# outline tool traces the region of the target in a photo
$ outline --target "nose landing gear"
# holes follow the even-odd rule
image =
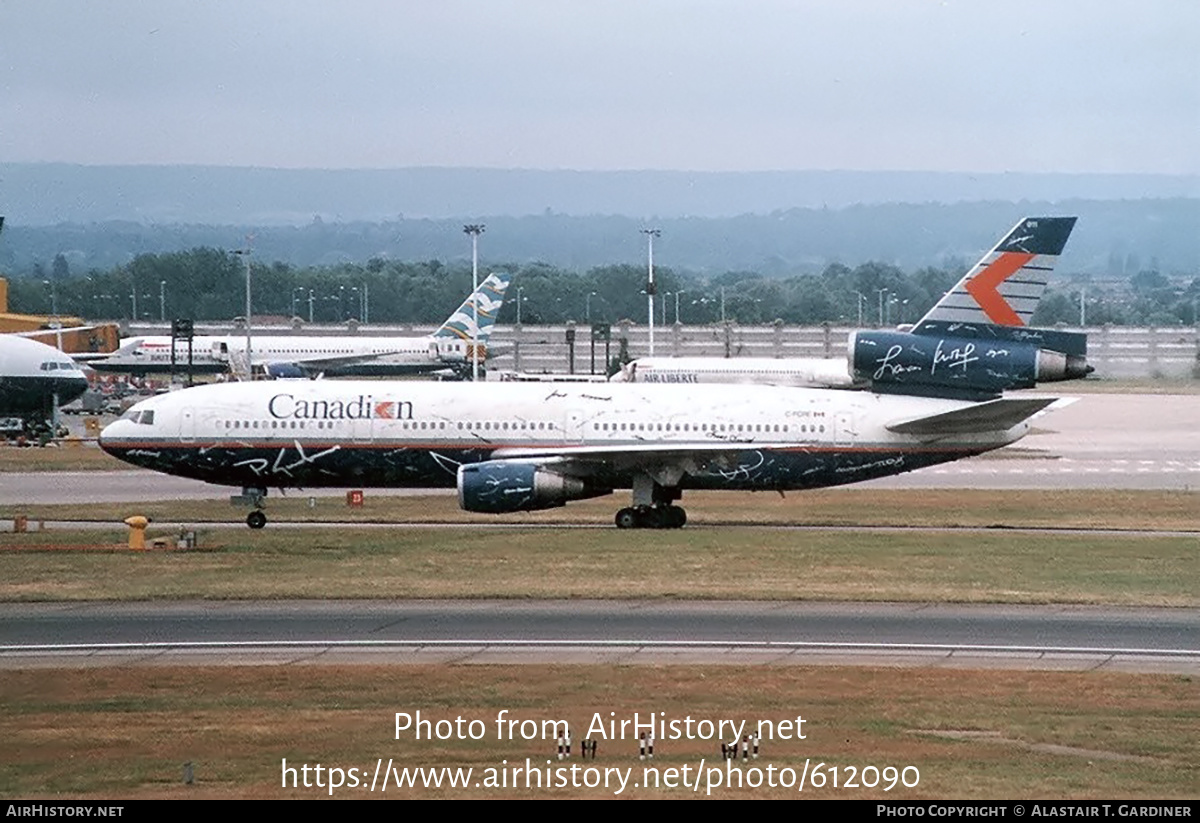
[[[248,527],[255,530],[263,529],[267,522],[267,518],[263,509],[265,499],[267,495],[267,489],[263,487],[243,487],[242,495],[234,495],[230,496],[230,502],[236,505],[250,505],[255,509],[247,515],[246,520]]]

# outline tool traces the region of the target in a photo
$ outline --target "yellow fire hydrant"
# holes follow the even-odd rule
[[[149,521],[148,517],[137,515],[125,519],[124,522],[130,528],[129,537],[129,549],[134,550],[145,550],[146,546],[145,541],[145,534]]]

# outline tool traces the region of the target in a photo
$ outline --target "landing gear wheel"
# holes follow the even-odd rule
[[[641,506],[621,509],[615,516],[615,522],[618,528],[625,529],[633,528],[638,529],[650,528],[655,529],[675,529],[680,528],[686,524],[687,519],[685,510],[676,506],[657,506],[651,507]]]
[[[637,528],[641,526],[641,521],[636,510],[632,508],[625,508],[618,511],[615,517],[616,526],[621,529],[626,529]]]
[[[256,510],[249,513],[246,519],[247,525],[252,529],[256,530],[261,529],[266,525],[267,519],[265,514],[260,510]]]
[[[677,529],[683,527],[687,521],[686,511],[682,507],[672,506],[668,508],[669,515],[668,522],[668,527]]]

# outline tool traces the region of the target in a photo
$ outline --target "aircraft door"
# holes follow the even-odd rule
[[[355,442],[360,443],[369,443],[373,442],[374,427],[374,420],[370,417],[355,419],[350,421]]]
[[[584,414],[582,410],[576,409],[572,409],[567,411],[565,423],[565,439],[567,443],[579,444],[583,442],[584,438]]]
[[[852,413],[846,412],[838,412],[835,417],[835,445],[853,445],[858,435],[854,423],[854,417]]]
[[[180,436],[183,443],[191,443],[195,441],[195,420],[194,411],[191,407],[182,409],[180,421]]]

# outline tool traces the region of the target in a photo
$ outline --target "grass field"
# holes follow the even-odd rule
[[[0,443],[0,470],[7,472],[130,470],[137,468],[112,457],[98,447],[95,441],[67,440],[42,448],[13,446]]]
[[[549,666],[301,667],[159,668],[5,671],[0,677],[0,794],[7,797],[136,798],[327,798],[328,789],[283,788],[283,764],[359,769],[363,786],[334,791],[335,797],[364,799],[378,758],[399,768],[450,766],[473,769],[471,783],[487,781],[485,770],[524,766],[526,757],[543,770],[554,751],[552,740],[497,740],[495,719],[502,708],[517,720],[568,720],[577,742],[598,713],[603,721],[665,712],[664,720],[782,721],[803,717],[805,739],[763,740],[758,768],[811,769],[807,788],[715,788],[715,797],[892,798],[1195,798],[1200,784],[1200,688],[1192,678],[1095,673],[942,671],[929,669]],[[599,742],[596,761],[572,760],[578,766],[633,769],[623,797],[704,797],[706,789],[645,787],[635,736]],[[513,788],[510,771],[508,788],[395,788],[375,797],[613,797],[615,788]],[[482,740],[417,741],[409,731],[396,735],[395,712],[417,712],[429,720],[482,720]],[[660,739],[653,764],[660,770],[720,766],[718,740]],[[865,767],[917,767],[907,773],[908,788],[833,788],[827,767],[839,766],[839,784]],[[182,763],[192,762],[197,784],[182,785]],[[825,787],[814,788],[811,768],[824,763]]]
[[[886,490],[844,487],[791,493],[689,492],[683,501],[690,519],[686,534],[698,526],[743,525],[778,526],[1020,527],[1200,531],[1200,491],[1052,490],[982,490],[960,489]],[[306,497],[301,493],[268,498],[266,512],[272,522],[331,522],[355,524],[504,524],[520,526],[611,525],[613,512],[628,500],[624,493],[572,503],[563,508],[505,515],[479,515],[461,511],[453,491],[416,497],[399,497],[367,491],[363,508],[348,508],[343,497]],[[118,530],[123,519],[138,513],[159,524],[243,523],[248,508],[233,506],[219,497],[232,490],[215,489],[215,500],[149,500],[142,503],[34,505],[0,505],[0,521],[18,515],[47,520],[111,521]],[[0,532],[0,545],[8,538]]]
[[[679,531],[641,532],[572,527],[572,522],[605,522],[595,504],[509,519],[512,527],[479,529],[455,524],[479,518],[456,511],[454,497],[372,499],[360,517],[398,518],[395,527],[331,526],[299,530],[276,526],[255,533],[244,526],[200,525],[198,551],[68,551],[52,546],[125,543],[124,526],[107,531],[55,531],[0,535],[5,567],[0,600],[339,598],[668,598],[1116,604],[1200,607],[1200,539],[1192,535],[1025,533],[1002,528],[1022,524],[1098,525],[1113,528],[1194,528],[1200,494],[1160,492],[868,492],[842,490],[804,495],[794,504],[769,496],[711,495],[691,525]],[[345,516],[345,507],[324,499],[315,513],[302,500],[271,509],[275,518]],[[221,503],[149,504],[137,510],[158,517],[204,508],[230,510]],[[854,527],[893,524],[920,526],[1003,526],[992,529],[863,530]],[[838,529],[771,528],[772,523],[839,524]],[[404,526],[403,519],[444,522],[444,526]],[[176,535],[177,525],[152,527],[151,534]]]
[[[282,763],[356,769],[365,787],[380,759],[398,768],[465,767],[484,785],[488,770],[545,765],[554,750],[548,740],[496,740],[494,717],[570,721],[577,740],[592,718],[666,712],[666,719],[805,720],[806,740],[765,741],[759,769],[821,767],[827,784],[798,795],[809,798],[1195,798],[1200,791],[1200,685],[1193,677],[1112,673],[797,666],[313,666],[109,667],[0,671],[0,791],[5,798],[300,798],[329,796],[325,788],[282,788]],[[577,526],[609,522],[613,500],[586,501],[561,510],[494,519],[460,513],[453,496],[368,499],[364,510],[347,510],[340,499],[271,499],[272,526],[263,531],[200,522],[215,517],[239,520],[245,513],[222,502],[152,502],[137,506],[2,507],[0,514],[115,520],[137,512],[154,516],[151,534],[172,535],[182,522],[199,529],[198,551],[64,550],[53,546],[125,542],[125,528],[0,534],[0,598],[7,601],[116,599],[535,597],[801,599],[1200,606],[1200,539],[1193,535],[1022,533],[1012,528],[1028,525],[1195,531],[1200,494],[1164,492],[875,491],[835,489],[797,495],[688,495],[692,523],[680,532],[631,532]],[[394,714],[419,710],[429,719],[480,719],[487,725],[483,740],[419,742],[395,732]],[[614,788],[513,788],[511,770],[505,787],[387,789],[393,797],[612,797]],[[669,769],[720,767],[715,740],[660,741],[655,762],[663,779]],[[921,778],[915,787],[832,789],[829,767],[861,784],[864,767],[915,767]],[[596,768],[629,770],[630,784],[646,780],[633,740],[600,742]],[[797,797],[796,788],[715,788],[715,797]],[[621,797],[704,797],[705,789],[640,786]],[[358,520],[300,530],[279,527],[283,520]],[[193,763],[197,785],[182,785],[182,763]],[[334,797],[371,797],[367,789],[346,787]],[[465,528],[479,521],[509,523],[500,529]],[[874,532],[854,527],[893,525],[912,529]],[[789,524],[838,526],[796,531]]]

